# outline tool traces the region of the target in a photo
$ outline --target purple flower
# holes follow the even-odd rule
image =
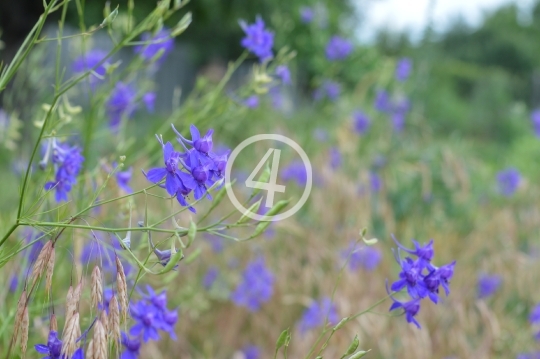
[[[125,171],[117,171],[115,175],[116,181],[119,187],[125,192],[129,194],[133,192],[133,191],[129,185],[129,183],[131,180],[133,170],[132,166]],[[113,163],[113,166],[116,167],[117,163]]]
[[[530,314],[529,317],[529,321],[534,324],[539,323],[540,323],[540,303],[539,303],[532,309]]]
[[[163,28],[154,35],[148,32],[143,34],[141,40],[144,42],[148,42],[149,44],[135,46],[135,53],[140,54],[142,58],[148,61],[152,60],[159,52],[163,52],[161,56],[157,61],[158,64],[160,64],[164,61],[166,57],[172,50],[174,46],[174,39],[171,35],[170,30]]]
[[[199,152],[203,154],[208,155],[212,151],[213,143],[212,137],[213,129],[208,130],[206,134],[202,138],[199,131],[196,126],[192,124],[190,127],[190,131],[192,140],[188,140],[182,136],[179,132],[174,129],[178,136],[177,141],[183,145],[185,143],[192,146]]]
[[[158,313],[153,306],[143,301],[137,303],[130,306],[131,315],[135,323],[131,328],[129,334],[133,336],[138,336],[142,335],[144,342],[148,342],[150,340],[159,340],[158,330],[160,327],[159,318],[156,317]]]
[[[9,291],[12,293],[16,292],[17,288],[18,288],[18,284],[19,282],[17,274],[12,274],[9,283]]]
[[[42,354],[46,354],[47,356],[41,359],[60,359],[61,357],[62,341],[58,337],[58,333],[55,331],[50,331],[49,334],[47,344],[39,344],[35,345],[35,349],[38,353]]]
[[[375,193],[379,192],[382,188],[382,180],[379,174],[375,172],[370,172],[369,176],[370,186],[372,192]]]
[[[328,141],[329,137],[329,135],[327,131],[321,128],[316,128],[313,133],[314,138],[318,141],[323,142],[324,142]]]
[[[254,95],[247,97],[242,103],[247,107],[251,109],[254,109],[258,107],[259,105],[259,97],[255,95]]]
[[[324,296],[319,302],[315,301],[305,310],[299,324],[300,331],[303,333],[307,332],[307,331],[324,325],[326,320],[327,320],[330,325],[334,325],[338,323],[339,319],[336,307],[332,302],[330,298]]]
[[[342,158],[341,153],[337,147],[331,147],[330,150],[330,165],[333,170],[338,169],[342,164]]]
[[[167,308],[167,296],[165,290],[158,294],[149,286],[147,286],[148,295],[146,293],[143,297],[147,304],[148,304],[154,307],[149,310],[153,311],[154,315],[153,319],[157,328],[168,333],[172,339],[176,340],[176,334],[174,330],[174,327],[178,319],[178,310],[173,310],[169,311]]]
[[[143,102],[144,103],[146,108],[149,113],[153,113],[155,111],[155,107],[156,93],[154,92],[146,92],[148,93],[144,94],[142,98]]]
[[[71,190],[72,186],[76,183],[77,177],[81,169],[84,158],[81,154],[81,149],[77,146],[70,147],[68,144],[57,143],[56,139],[52,138],[49,142],[44,158],[40,163],[41,168],[45,168],[52,151],[52,161],[56,170],[55,181],[47,182],[44,187],[47,190],[55,189],[55,198],[57,202],[68,201],[68,194]]]
[[[210,267],[203,278],[203,286],[206,290],[210,289],[218,277],[219,273],[219,270],[215,267]]]
[[[138,359],[140,352],[140,348],[141,344],[140,339],[136,338],[130,338],[125,332],[121,332],[122,336],[121,342],[123,347],[125,348],[121,355],[120,359]]]
[[[240,24],[246,35],[241,41],[241,45],[259,58],[260,62],[265,62],[273,57],[272,49],[274,40],[274,34],[271,32],[265,29],[265,24],[261,17],[258,15],[254,24],[248,24],[241,19]]]
[[[408,249],[400,244],[397,240],[393,234],[392,238],[398,247],[402,250],[417,257],[418,259],[418,265],[421,269],[425,268],[432,269],[431,260],[433,259],[434,253],[433,244],[433,240],[431,240],[426,244],[422,247],[416,240],[412,240],[415,248],[414,250]]]
[[[540,359],[540,350],[539,352],[523,353],[517,354],[519,355],[515,358],[518,359]]]
[[[120,125],[122,118],[130,118],[137,108],[136,101],[136,90],[131,85],[121,82],[117,82],[106,105],[106,111],[110,121],[109,122],[111,128],[115,130]]]
[[[315,14],[315,11],[310,7],[304,6],[300,8],[299,13],[300,11],[300,16],[301,22],[307,24],[312,22],[314,18]]]
[[[101,65],[97,66],[102,60],[106,58],[107,52],[97,49],[93,49],[75,59],[72,67],[74,72],[79,73],[85,72],[93,69],[89,77],[90,84],[94,87],[100,81],[105,77],[106,73],[106,68],[109,64],[109,61],[104,61]]]
[[[343,260],[348,260],[348,267],[350,271],[355,271],[362,267],[363,268],[368,271],[373,271],[377,267],[380,262],[382,258],[380,251],[376,248],[369,246],[357,246],[356,241],[351,241],[348,248],[346,250],[342,251],[341,256]]]
[[[238,306],[243,306],[253,312],[258,311],[263,303],[269,301],[273,293],[274,275],[266,268],[264,258],[260,257],[247,265],[244,271],[242,280],[235,290],[231,295],[231,300]]]
[[[268,92],[272,102],[272,106],[276,109],[282,109],[283,107],[284,101],[284,97],[279,87],[275,85],[275,87],[270,88],[269,92]]]
[[[403,82],[407,80],[411,72],[412,68],[412,61],[408,58],[404,57],[406,58],[401,58],[398,62],[396,67],[395,76],[398,81]]]
[[[389,95],[387,91],[380,89],[376,91],[376,92],[374,104],[375,109],[380,112],[386,113],[390,111],[392,107]]]
[[[244,354],[244,359],[259,359],[261,356],[261,351],[257,346],[251,345],[246,345],[242,350],[243,356]]]
[[[405,115],[402,113],[398,113],[400,112],[396,113],[393,113],[392,116],[392,120],[393,128],[396,133],[399,133],[403,131],[404,130],[405,122]]]
[[[481,299],[489,297],[496,293],[499,289],[502,283],[502,279],[501,276],[496,274],[492,275],[485,274],[481,274],[478,279],[478,297]]]
[[[420,309],[420,299],[413,299],[407,302],[401,302],[397,300],[392,296],[391,297],[394,302],[388,311],[392,311],[401,308],[403,309],[408,323],[413,323],[420,329],[421,327],[415,318],[418,313]]]
[[[352,117],[353,115],[353,126],[356,133],[361,135],[366,133],[370,126],[370,120],[366,114],[359,110],[353,112]]]
[[[395,282],[391,285],[391,290],[395,292],[399,292],[404,288],[406,288],[409,295],[413,298],[422,298],[427,297],[428,293],[422,272],[423,268],[419,264],[418,262],[412,260],[412,259],[408,257],[403,260],[402,259],[400,263],[402,270],[399,274],[400,279]]]
[[[288,85],[292,83],[291,78],[291,74],[289,68],[285,65],[281,65],[276,67],[275,74],[280,78],[282,83]]]
[[[531,114],[531,120],[533,127],[533,129],[537,137],[540,137],[540,109],[535,109]]]
[[[334,101],[338,99],[341,91],[341,86],[337,82],[326,80],[313,94],[315,101],[319,101],[324,98],[328,98],[329,100]]]
[[[283,168],[280,172],[280,176],[283,181],[296,181],[299,186],[305,186],[307,182],[307,173],[304,164],[301,160],[297,160],[292,162],[288,165]]]
[[[514,168],[508,168],[503,170],[498,173],[496,177],[500,193],[508,197],[512,196],[516,191],[519,186],[521,180],[521,176],[518,170]]]
[[[91,262],[96,262],[100,264],[105,272],[116,275],[116,251],[123,249],[120,243],[116,238],[112,237],[111,238],[112,245],[106,245],[101,236],[101,232],[96,232],[96,238],[84,245],[80,258],[81,263],[87,265]],[[130,263],[124,260],[122,262],[126,276],[129,276],[133,268]]]
[[[333,36],[329,41],[326,47],[326,56],[329,61],[343,60],[349,56],[353,49],[352,43],[348,40],[338,36]]]

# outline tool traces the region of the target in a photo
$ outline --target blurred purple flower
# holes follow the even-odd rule
[[[370,120],[367,115],[363,112],[359,110],[355,110],[352,115],[353,119],[353,126],[356,133],[361,135],[366,133],[370,126]]]
[[[280,88],[277,86],[271,88],[268,92],[272,102],[272,106],[276,109],[278,109],[278,110],[283,108],[284,101],[284,97],[282,93]]]
[[[296,181],[299,186],[305,186],[307,182],[307,173],[304,164],[301,160],[297,160],[292,162],[280,170],[280,175],[281,179],[285,181]]]
[[[512,196],[518,188],[521,180],[521,176],[518,170],[514,168],[508,168],[497,173],[496,178],[498,183],[498,187],[501,194],[508,197]]]
[[[341,153],[337,147],[331,147],[329,152],[330,154],[330,165],[333,170],[338,169],[342,164],[342,157]]]
[[[301,333],[304,333],[310,330],[324,325],[326,320],[330,325],[338,324],[339,318],[335,304],[328,297],[324,297],[319,301],[314,301],[304,312],[302,317],[299,322],[299,328]]]
[[[532,309],[530,314],[529,317],[529,321],[534,324],[540,323],[540,303],[539,303]]]
[[[15,293],[17,290],[19,281],[18,278],[17,273],[16,275],[15,273],[11,275],[11,278],[9,282],[9,290],[11,293]]]
[[[280,78],[282,83],[288,85],[292,83],[291,78],[291,74],[289,68],[285,65],[281,65],[276,67],[275,74]]]
[[[405,115],[402,113],[398,113],[393,113],[392,116],[392,122],[393,128],[396,133],[399,133],[403,131],[405,126]]]
[[[108,55],[105,51],[97,49],[93,49],[75,59],[72,67],[74,72],[79,73],[85,72],[96,67],[89,76],[90,85],[94,87],[105,77],[106,73],[106,68],[109,64],[108,60],[104,61],[101,65],[97,66]]]
[[[392,311],[396,309],[403,308],[405,314],[406,320],[409,323],[415,324],[419,328],[421,328],[420,324],[416,321],[415,317],[418,313],[420,309],[420,299],[412,299],[407,302],[403,302],[396,300],[392,295],[391,298],[394,302],[388,311]]]
[[[328,98],[329,100],[334,101],[338,99],[341,91],[341,87],[339,83],[330,80],[326,80],[320,87],[315,90],[313,97],[315,101],[319,101],[324,98]]]
[[[244,356],[244,358],[242,359],[259,359],[261,356],[261,351],[257,346],[251,345],[247,345],[242,349],[242,353]]]
[[[170,29],[162,28],[154,34],[147,32],[142,35],[141,41],[149,43],[144,45],[139,45],[135,47],[134,51],[147,61],[151,60],[160,52],[162,52],[161,56],[156,62],[157,64],[161,64],[172,50],[174,46],[174,39],[171,35]]]
[[[247,265],[244,271],[242,280],[235,290],[231,295],[231,299],[236,305],[245,307],[254,312],[259,310],[262,304],[270,300],[273,293],[274,277],[272,273],[267,268],[263,257],[259,257]]]
[[[154,92],[148,92],[144,94],[142,98],[143,102],[144,103],[146,108],[149,113],[153,113],[155,111],[155,107],[156,93]]]
[[[403,82],[407,80],[412,70],[412,63],[411,59],[404,57],[399,60],[396,66],[396,70],[395,75],[397,80],[401,82]]]
[[[313,133],[314,138],[318,141],[323,142],[324,142],[328,141],[329,137],[328,131],[322,128],[316,128]]]
[[[257,56],[261,62],[265,62],[273,57],[272,49],[274,40],[274,34],[271,32],[265,29],[265,24],[261,17],[258,15],[254,24],[248,24],[241,19],[240,24],[247,36],[242,39],[241,44],[242,46]]]
[[[375,193],[379,192],[382,188],[382,180],[379,174],[375,172],[370,172],[369,176],[370,186],[372,192]]]
[[[210,289],[218,277],[219,273],[219,272],[218,268],[214,267],[210,267],[207,271],[203,278],[203,286],[206,290]]]
[[[56,170],[55,180],[48,182],[44,185],[45,190],[55,190],[55,198],[56,202],[68,201],[68,194],[71,190],[72,186],[76,183],[78,174],[82,168],[82,163],[84,162],[84,158],[81,154],[81,149],[77,146],[70,146],[66,143],[58,143],[54,137],[49,143],[44,158],[40,163],[40,165],[43,169],[47,164],[47,163],[52,151],[52,161]]]
[[[370,246],[365,246],[357,245],[356,241],[351,241],[348,248],[341,252],[341,257],[344,261],[348,259],[348,267],[350,271],[355,271],[361,268],[365,269],[367,271],[373,271],[377,267],[380,262],[382,258],[382,254],[377,248]]]
[[[106,105],[106,111],[109,118],[109,124],[112,129],[116,130],[120,124],[123,117],[130,118],[137,108],[136,101],[136,90],[131,85],[121,82],[117,82]]]
[[[259,97],[255,95],[254,95],[247,97],[242,103],[247,107],[251,109],[254,109],[258,107],[259,105]]]
[[[125,171],[122,171],[116,172],[115,176],[118,186],[125,192],[129,194],[131,194],[133,191],[129,185],[129,183],[131,180],[133,170],[132,166]],[[114,163],[113,166],[115,165]]]
[[[349,56],[353,49],[353,44],[348,40],[339,36],[333,36],[328,42],[325,50],[327,59],[331,61],[342,60],[346,59]]]
[[[304,6],[300,8],[299,13],[300,11],[300,16],[301,22],[305,23],[306,24],[311,23],[313,20],[315,15],[315,11],[310,7]]]
[[[379,88],[376,92],[374,104],[375,109],[380,112],[386,113],[391,111],[392,106],[391,104],[389,95],[387,91],[380,89]]]
[[[540,137],[540,109],[535,109],[531,114],[531,120],[535,134],[538,137]]]
[[[502,284],[502,277],[496,274],[492,275],[485,274],[481,274],[478,279],[478,297],[481,299],[489,297],[496,293],[499,289]]]
[[[139,359],[141,343],[139,338],[132,338],[128,336],[125,332],[122,332],[121,344],[125,348],[121,355],[120,359]]]

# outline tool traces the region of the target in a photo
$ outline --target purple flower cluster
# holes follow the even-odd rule
[[[500,193],[508,197],[512,196],[518,188],[521,180],[521,176],[518,170],[514,168],[508,168],[499,172],[498,172],[496,177]]]
[[[320,87],[315,90],[313,97],[315,101],[319,101],[325,98],[327,98],[332,101],[337,100],[341,92],[341,87],[339,83],[330,80],[326,80]]]
[[[529,320],[532,325],[536,325],[536,326],[540,325],[540,303],[539,303],[532,309],[530,314],[529,316]],[[540,331],[535,334],[535,339],[540,341]]]
[[[413,66],[411,59],[404,57],[406,58],[401,58],[398,62],[396,66],[395,75],[397,81],[402,82],[406,81],[410,75],[410,74],[412,70],[412,64]]]
[[[299,322],[299,328],[301,333],[304,333],[310,330],[324,325],[327,320],[330,325],[338,324],[339,318],[335,304],[328,297],[324,297],[319,301],[314,301],[304,312],[302,317]]]
[[[307,182],[307,174],[306,169],[304,164],[301,160],[297,160],[292,162],[283,168],[282,168],[280,172],[280,176],[283,181],[294,181],[300,186],[305,186]]]
[[[46,344],[38,344],[34,346],[35,349],[38,353],[47,355],[41,359],[67,359],[65,355],[61,356],[62,345],[62,341],[58,337],[58,332],[51,330],[49,333],[48,340]],[[80,348],[75,351],[71,359],[83,359],[84,357],[83,350]]]
[[[109,122],[110,126],[113,130],[117,129],[121,122],[122,118],[131,118],[137,108],[136,100],[137,98],[137,93],[135,89],[132,85],[121,82],[117,82],[106,105],[106,111],[109,118]]]
[[[289,68],[285,65],[281,65],[276,67],[275,73],[278,78],[280,78],[280,79],[283,84],[290,85],[292,81],[291,80],[291,74]]]
[[[265,24],[261,17],[258,15],[254,24],[248,24],[241,19],[240,24],[246,35],[241,41],[241,45],[259,58],[260,62],[264,62],[271,59],[273,55],[272,49],[274,40],[274,34],[265,28]]]
[[[243,105],[251,109],[255,109],[255,108],[259,107],[259,102],[260,104],[259,98],[257,95],[253,95],[248,97],[242,102],[243,104]]]
[[[305,6],[304,6],[299,9],[300,17],[302,23],[307,24],[312,22],[315,16],[315,12],[313,8]]]
[[[538,137],[540,137],[540,109],[535,109],[531,114],[531,120],[535,134]]]
[[[478,278],[478,298],[483,299],[491,296],[497,292],[502,284],[502,280],[501,276],[496,274],[492,275],[485,274],[481,274]]]
[[[128,332],[133,337],[141,339],[145,342],[152,340],[159,340],[159,330],[168,333],[172,339],[176,340],[176,336],[174,327],[178,319],[178,310],[168,310],[167,305],[167,296],[165,290],[159,294],[155,293],[151,287],[147,286],[148,294],[143,295],[143,299],[136,303],[130,305],[131,315],[135,322]],[[128,337],[130,343],[131,341]]]
[[[200,199],[206,194],[207,199],[213,199],[207,190],[211,186],[217,181],[223,179],[227,161],[228,153],[218,155],[212,152],[213,146],[212,135],[214,130],[209,130],[202,138],[199,131],[193,124],[190,128],[192,140],[185,139],[173,126],[174,131],[178,136],[177,140],[185,149],[184,153],[176,152],[173,146],[170,142],[164,143],[158,136],[158,141],[162,144],[163,153],[164,167],[150,169],[146,175],[147,179],[153,183],[160,183],[164,178],[166,182],[162,186],[170,196],[176,197],[181,206],[189,206],[189,208],[192,212],[196,212],[194,208],[188,205],[186,198],[192,191],[196,200]]]
[[[261,351],[258,346],[250,345],[246,345],[242,350],[243,358],[246,359],[259,359],[261,356]]]
[[[71,190],[72,186],[76,183],[77,177],[81,169],[85,158],[81,154],[81,149],[77,146],[70,146],[66,143],[60,143],[54,138],[48,141],[43,160],[40,163],[41,168],[45,168],[45,167],[51,157],[55,170],[55,180],[46,183],[44,187],[47,190],[55,189],[55,198],[57,202],[68,201],[68,194]]]
[[[438,303],[439,287],[443,288],[447,296],[449,295],[449,282],[454,273],[455,261],[440,267],[434,266],[431,262],[434,255],[433,240],[423,246],[413,240],[414,246],[414,250],[408,249],[403,246],[392,236],[398,248],[397,254],[396,258],[402,269],[399,275],[400,279],[393,283],[390,288],[394,292],[398,292],[405,289],[410,297],[410,301],[402,302],[397,300],[391,294],[391,297],[394,302],[390,308],[390,311],[397,309],[402,308],[406,317],[407,322],[415,324],[420,329],[420,324],[416,321],[415,316],[419,313],[421,300],[428,297],[435,303]],[[416,257],[415,259],[408,257],[401,260],[400,249]]]
[[[363,112],[359,110],[355,110],[352,115],[353,119],[353,126],[354,130],[357,134],[361,135],[365,134],[368,130],[370,126],[370,120],[368,116]]]
[[[90,84],[93,88],[104,78],[106,74],[106,70],[109,63],[108,61],[104,61],[102,64],[98,65],[102,60],[106,58],[107,52],[97,49],[93,49],[75,59],[72,68],[75,73],[80,73],[88,71],[92,69],[92,73],[89,77]]]
[[[171,35],[170,29],[162,28],[154,34],[147,32],[142,35],[142,42],[147,43],[143,45],[139,45],[135,47],[135,53],[140,54],[141,57],[147,61],[152,60],[159,52],[161,55],[157,61],[157,64],[161,64],[165,59],[168,54],[173,50],[174,46],[174,39]]]
[[[333,36],[328,42],[325,50],[327,59],[331,61],[344,60],[349,56],[353,49],[353,45],[350,41],[339,36]]]
[[[405,121],[406,116],[410,110],[411,107],[410,102],[407,98],[402,97],[392,101],[388,93],[384,90],[378,89],[375,96],[374,106],[377,111],[390,115],[391,117],[395,133],[396,132],[400,132],[404,129]]]
[[[242,280],[235,290],[231,295],[231,300],[238,306],[243,306],[253,312],[258,311],[263,303],[269,301],[273,293],[274,277],[265,264],[264,257],[259,257],[247,265],[244,271]]]
[[[370,246],[358,246],[356,241],[351,241],[348,248],[341,252],[341,257],[344,261],[348,259],[348,267],[350,271],[355,271],[361,268],[365,269],[367,271],[373,271],[379,264],[382,258],[382,254],[377,248]]]

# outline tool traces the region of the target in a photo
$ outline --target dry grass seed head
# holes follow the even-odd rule
[[[78,337],[78,333],[80,333],[79,318],[79,313],[74,312],[70,319],[67,323],[64,329],[63,338],[62,337],[63,343],[61,352],[61,356],[65,354],[68,358],[72,356],[76,349],[76,341]]]
[[[26,303],[27,299],[26,294],[26,290],[24,290],[21,294],[20,298],[19,299],[16,313],[15,318],[15,323],[13,336],[13,340],[16,341],[18,334],[20,330],[24,314],[24,311],[26,307]]]
[[[34,264],[31,276],[32,287],[43,272],[49,261],[52,249],[52,241],[49,240],[43,247],[40,252]]]
[[[50,320],[50,325],[49,330],[52,331],[58,332],[58,328],[57,319],[55,314],[52,314]]]
[[[109,303],[109,330],[116,345],[116,348],[119,348],[120,343],[121,339],[120,316],[118,301],[114,295]]]
[[[117,255],[116,257],[117,273],[117,280],[118,298],[120,309],[122,316],[122,320],[125,322],[127,319],[128,307],[127,284],[125,274],[122,265]]]
[[[85,359],[94,359],[93,342],[93,340],[90,340],[90,341],[87,348]]]
[[[55,249],[56,248],[52,247],[50,253],[49,258],[46,269],[46,292],[49,293],[51,289],[52,283],[52,279],[54,270],[55,260]]]
[[[93,307],[98,308],[98,306],[103,300],[103,289],[101,272],[98,265],[96,265],[93,270],[91,278],[91,301]]]
[[[27,348],[28,339],[29,325],[29,318],[28,309],[29,308],[25,307],[23,313],[21,325],[21,339],[20,346],[23,358],[24,358]]]
[[[98,320],[95,325],[94,329],[93,342],[93,359],[107,359],[107,344],[106,333],[102,323]]]

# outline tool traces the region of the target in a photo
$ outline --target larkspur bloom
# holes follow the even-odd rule
[[[271,59],[273,55],[272,49],[274,41],[274,34],[265,28],[265,24],[261,17],[257,16],[255,23],[249,24],[242,20],[240,22],[240,26],[247,35],[241,41],[241,45],[259,58],[260,62],[264,62]]]
[[[390,311],[400,308],[404,310],[407,322],[415,324],[419,328],[421,327],[415,318],[420,309],[421,300],[427,297],[432,301],[437,304],[439,300],[439,288],[443,287],[446,295],[448,296],[450,292],[449,287],[449,282],[454,275],[455,261],[440,267],[435,266],[431,263],[434,253],[432,240],[422,247],[418,242],[413,241],[415,249],[408,249],[402,245],[392,236],[398,247],[396,258],[402,269],[399,275],[399,279],[391,285],[392,292],[398,292],[406,288],[407,292],[411,299],[405,302],[400,301],[391,296],[394,302],[390,308]],[[402,259],[399,251],[403,251],[417,258],[407,257]],[[387,284],[387,291],[390,293]]]
[[[207,271],[203,278],[203,286],[206,290],[210,289],[215,282],[219,275],[219,270],[215,267],[210,267]]]
[[[529,317],[529,321],[534,324],[540,324],[540,303],[539,303],[532,309],[530,314]]]
[[[131,118],[137,108],[136,99],[137,94],[135,89],[132,85],[121,82],[117,82],[106,105],[106,111],[109,118],[109,124],[112,129],[116,130],[120,124],[123,118]]]
[[[404,57],[406,58],[401,58],[398,62],[396,66],[395,76],[398,81],[403,82],[407,80],[412,70],[412,63],[411,59]]]
[[[360,135],[365,134],[368,130],[370,126],[370,120],[368,116],[363,112],[359,110],[355,111],[354,111],[352,115],[353,119],[353,127],[355,132]]]
[[[291,74],[289,68],[285,65],[279,65],[281,66],[277,66],[275,72],[276,76],[280,78],[282,83],[288,85],[292,83],[291,78]]]
[[[320,87],[316,89],[313,95],[314,101],[319,101],[325,98],[327,98],[332,101],[336,101],[339,97],[341,92],[341,87],[339,83],[330,80],[326,80]]]
[[[315,12],[313,8],[305,6],[304,6],[299,9],[300,14],[300,18],[303,23],[307,24],[312,22],[315,16]]]
[[[140,301],[130,305],[131,316],[136,323],[131,328],[129,334],[132,336],[137,337],[142,336],[144,342],[147,342],[151,340],[158,340],[160,339],[158,331],[161,326],[161,324],[156,316],[158,314],[151,304],[149,304],[144,301]]]
[[[138,359],[140,354],[140,350],[141,344],[140,339],[136,338],[132,338],[128,336],[125,332],[122,332],[121,344],[125,348],[121,355],[119,359]]]
[[[283,181],[296,181],[299,186],[305,186],[307,182],[307,174],[306,169],[304,164],[301,160],[297,160],[292,162],[283,168],[280,172],[280,176]]]
[[[410,101],[406,98],[399,98],[392,106],[392,111],[391,115],[394,131],[398,133],[403,131],[405,124],[406,116],[410,109]]]
[[[373,193],[375,193],[379,192],[382,188],[382,179],[378,173],[371,171],[369,175],[370,188]]]
[[[131,180],[133,169],[132,167],[131,167],[124,171],[120,171],[116,172],[115,177],[117,183],[120,188],[125,192],[129,194],[133,192],[133,191],[129,185],[129,183]]]
[[[163,331],[168,333],[170,337],[174,340],[176,340],[176,336],[175,332],[174,327],[178,319],[178,311],[173,309],[174,310],[167,310],[167,296],[165,290],[158,294],[149,286],[147,287],[148,294],[143,295],[144,300],[154,308],[149,309],[154,312],[154,318],[157,328]]]
[[[259,347],[252,345],[247,345],[242,349],[243,359],[260,359],[261,357],[261,351]]]
[[[60,359],[61,357],[62,341],[58,337],[58,332],[50,330],[48,337],[48,340],[46,344],[39,344],[35,345],[35,349],[38,353],[42,354],[46,354],[46,356],[41,359]]]
[[[342,166],[342,157],[341,153],[337,147],[331,147],[329,153],[329,159],[330,167],[335,170]]]
[[[257,108],[259,105],[259,97],[255,95],[253,95],[248,97],[242,102],[244,106],[249,107],[247,108],[253,109]]]
[[[485,274],[481,274],[478,279],[478,298],[483,299],[489,297],[495,294],[499,289],[502,284],[502,277],[496,274],[492,275]]]
[[[374,107],[377,111],[385,113],[390,112],[392,106],[391,104],[389,95],[387,91],[380,89],[378,89],[375,96]]]
[[[327,321],[330,325],[334,325],[338,323],[339,319],[336,306],[332,302],[330,298],[324,297],[319,301],[315,301],[305,310],[301,319],[300,318],[299,327],[300,331],[303,333],[321,326]]]
[[[373,271],[379,264],[382,258],[382,254],[377,248],[370,246],[363,246],[357,245],[356,241],[351,241],[348,248],[341,252],[341,257],[344,261],[348,259],[348,269],[351,271],[355,271],[361,268],[365,269],[367,271]]]
[[[343,60],[347,58],[353,50],[353,46],[352,42],[346,39],[339,36],[333,36],[327,44],[325,51],[327,59],[331,61]]]
[[[142,98],[143,102],[144,103],[148,113],[154,113],[155,109],[156,92],[148,92],[144,94]]]
[[[68,201],[68,194],[71,190],[72,186],[76,183],[77,177],[81,169],[84,158],[81,154],[81,149],[77,146],[70,146],[65,143],[58,143],[54,138],[49,141],[44,158],[39,164],[43,169],[51,156],[56,172],[54,181],[47,182],[44,187],[47,190],[55,189],[55,198],[57,202]]]
[[[537,137],[540,137],[540,109],[535,109],[531,114],[531,120],[533,127],[534,132]]]
[[[154,34],[148,32],[143,34],[141,40],[147,44],[135,46],[135,52],[147,61],[152,60],[157,54],[161,52],[161,56],[157,61],[158,64],[161,64],[165,59],[169,53],[173,50],[174,44],[174,39],[171,35],[170,29],[162,28]]]
[[[87,53],[76,58],[72,66],[73,72],[80,73],[92,70],[92,72],[89,78],[90,86],[95,87],[105,77],[109,63],[108,61],[102,61],[106,58],[107,52],[98,49],[94,49],[87,52]],[[104,62],[98,66],[101,61]]]
[[[260,310],[261,305],[269,301],[273,293],[274,277],[272,273],[268,270],[262,257],[261,256],[247,265],[243,273],[242,280],[231,295],[231,300],[238,306],[243,306],[253,312]]]
[[[8,285],[9,290],[11,293],[15,293],[16,292],[18,287],[19,281],[18,277],[16,273],[15,273],[11,275],[11,279],[9,281],[9,287]]]
[[[508,168],[497,173],[496,179],[498,183],[498,187],[501,194],[508,197],[512,196],[518,188],[521,180],[521,176],[518,170],[514,168]]]
[[[283,94],[281,90],[278,86],[273,86],[275,87],[270,88],[268,92],[269,95],[271,99],[272,107],[279,110],[283,108],[285,99]]]
[[[92,235],[92,240],[85,244],[83,247],[80,258],[81,263],[88,265],[92,263],[99,263],[104,272],[109,274],[116,275],[116,253],[123,249],[118,239],[110,236],[110,242],[106,242],[101,235],[108,235],[101,232],[94,232],[95,238]],[[121,259],[120,257],[126,276],[129,276],[133,269],[132,265],[127,261]]]

